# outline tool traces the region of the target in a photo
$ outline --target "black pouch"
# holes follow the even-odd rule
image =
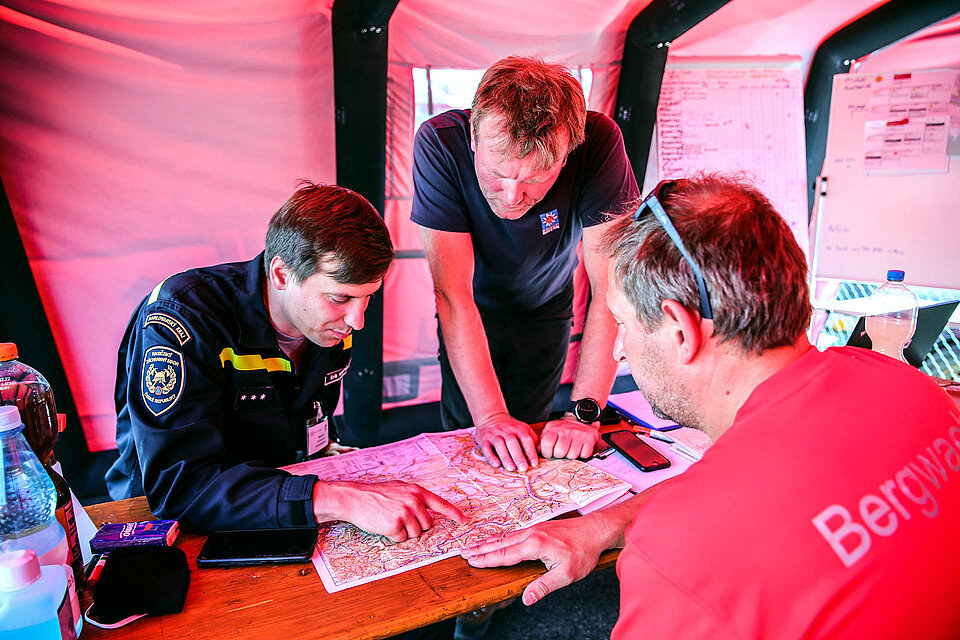
[[[190,573],[184,552],[180,548],[161,546],[143,546],[114,549],[108,554],[99,578],[93,589],[93,603],[84,616],[89,623],[102,628],[117,628],[146,615],[161,615],[179,613],[184,605],[190,578]]]

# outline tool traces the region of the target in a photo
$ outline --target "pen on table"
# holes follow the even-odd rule
[[[663,442],[672,444],[675,443],[674,439],[667,435],[658,431],[654,430],[650,430],[648,434],[650,437],[659,440]]]
[[[647,427],[636,424],[631,422],[630,430],[635,433],[638,433],[649,436],[651,435],[651,429]]]

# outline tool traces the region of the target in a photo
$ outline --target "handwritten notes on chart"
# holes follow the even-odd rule
[[[790,225],[799,244],[806,253],[808,244],[802,92],[803,87],[800,57],[777,56],[772,58],[668,59],[661,89],[657,117],[659,175],[661,179],[678,178],[699,171],[743,172],[756,183]]]
[[[948,288],[960,287],[956,253],[960,240],[960,225],[955,225],[955,203],[960,201],[960,187],[952,145],[960,120],[954,114],[960,115],[960,68],[838,74],[833,79],[828,138],[822,173],[828,180],[813,251],[812,269],[814,277],[882,282],[888,268],[904,269],[911,284]]]
[[[954,70],[945,70],[879,74],[873,78],[870,95],[868,120],[865,124],[863,171],[947,171],[947,149],[950,126],[949,108],[952,94],[958,88],[958,73]]]

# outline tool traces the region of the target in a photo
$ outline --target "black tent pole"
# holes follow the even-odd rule
[[[399,0],[335,0],[332,9],[332,21],[337,181],[339,185],[352,189],[365,196],[382,214],[385,202],[386,114],[388,22]],[[365,327],[354,336],[352,364],[344,380],[344,401],[345,423],[340,434],[348,444],[370,445],[380,430],[383,380],[383,290],[370,300],[365,317]]]
[[[685,2],[674,0],[654,0],[632,20],[625,39],[614,117],[623,134],[626,149],[638,183],[642,187],[656,116],[657,105],[669,46],[671,42],[726,4],[730,0],[692,0]]]

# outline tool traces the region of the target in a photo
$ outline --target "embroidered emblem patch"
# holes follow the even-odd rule
[[[155,416],[159,416],[174,406],[181,396],[184,385],[184,372],[183,355],[177,350],[162,346],[156,346],[148,348],[144,354],[142,370],[141,392],[145,407]]]
[[[549,212],[540,214],[540,216],[542,235],[545,235],[560,228],[558,210],[555,209]]]
[[[177,319],[167,314],[156,312],[147,315],[144,322],[144,327],[150,324],[157,324],[168,328],[174,335],[181,346],[182,346],[191,339],[191,335],[184,325]]]
[[[324,379],[324,385],[327,386],[335,383],[341,380],[349,369],[349,362],[347,366],[339,370],[327,373]]]

